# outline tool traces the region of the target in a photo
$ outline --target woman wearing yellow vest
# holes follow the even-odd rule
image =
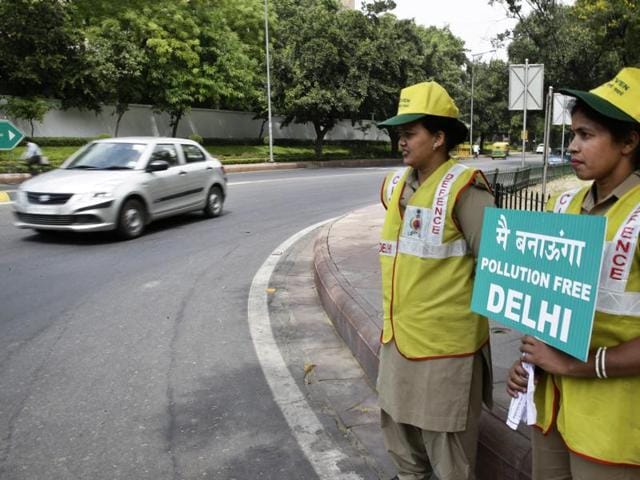
[[[482,400],[491,402],[491,384],[488,322],[470,311],[475,256],[478,250],[484,206],[494,206],[494,197],[481,172],[465,167],[449,157],[449,152],[467,137],[467,127],[458,120],[458,108],[443,87],[435,82],[425,82],[402,89],[397,114],[380,125],[397,128],[404,167],[386,177],[381,190],[382,203],[387,210],[379,246],[382,280],[384,318],[377,385],[381,410],[381,423],[385,444],[397,468],[399,479],[427,479],[433,473],[441,480],[465,480],[474,478],[479,416]]]
[[[575,99],[572,114],[571,164],[579,179],[594,181],[590,186],[561,194],[549,202],[548,209],[558,212],[607,216],[606,242],[589,357],[585,364],[529,336],[522,338],[522,359],[539,367],[535,398],[537,410],[537,422],[532,434],[534,479],[574,479],[578,480],[640,479],[640,322],[640,142],[640,68],[624,68],[614,79],[591,91],[560,90]],[[518,360],[511,369],[507,385],[507,392],[513,396],[526,390],[527,374]]]

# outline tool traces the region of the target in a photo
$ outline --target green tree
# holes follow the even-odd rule
[[[82,44],[79,32],[71,26],[70,6],[67,2],[20,0],[3,0],[0,4],[0,91],[5,94],[30,97],[39,96],[53,98],[57,96],[64,85],[70,82],[69,66],[74,65],[78,57],[78,46]]]
[[[378,9],[368,14],[370,32],[368,36],[369,41],[361,45],[360,50],[370,58],[368,78],[367,95],[358,113],[360,117],[371,118],[382,121],[396,114],[399,94],[401,89],[419,80],[424,80],[422,68],[424,53],[424,44],[418,28],[412,20],[399,20],[394,16]],[[398,137],[395,129],[388,129],[391,142],[391,154],[396,156],[398,148]]]
[[[52,102],[46,99],[39,97],[2,97],[7,102],[2,108],[7,115],[12,118],[28,121],[30,126],[30,136],[34,137],[34,121],[41,122],[46,114],[52,107]]]
[[[199,28],[200,62],[195,75],[202,77],[197,84],[199,92],[197,96],[203,104],[212,105],[218,108],[251,110],[257,107],[260,97],[264,95],[262,85],[264,76],[262,66],[264,51],[262,46],[263,32],[262,2],[255,0],[194,0],[189,3]]]
[[[500,35],[498,40],[512,39],[509,49],[510,62],[521,63],[526,57],[533,63],[545,63],[545,84],[560,87],[569,85],[575,88],[590,88],[609,79],[622,67],[640,64],[640,50],[636,47],[640,42],[640,4],[633,0],[577,0],[574,6],[563,5],[553,0],[493,0],[505,5],[518,23],[514,29]],[[530,9],[522,9],[525,1]]]
[[[134,29],[135,23],[129,18],[133,13],[128,11],[119,19],[114,18],[105,20],[94,26],[88,27],[86,31],[88,50],[95,59],[96,71],[101,72],[100,79],[96,87],[99,91],[101,101],[105,104],[113,105],[115,109],[116,123],[114,134],[117,138],[121,119],[129,108],[129,103],[140,103],[144,96],[145,86],[143,80],[143,73],[147,59],[144,51],[141,47],[141,43],[138,32]]]
[[[508,92],[508,68],[506,62],[499,60],[493,60],[487,63],[475,63],[474,72],[474,136],[480,136],[480,146],[487,140],[501,140],[504,136],[509,135],[511,130],[510,117],[506,92]]]
[[[330,0],[319,1],[305,0],[298,1],[280,0],[275,5],[278,18],[274,32],[275,41],[273,59],[273,92],[274,102],[279,112],[285,116],[284,124],[311,122],[316,133],[315,148],[316,157],[321,157],[324,138],[340,119],[350,118],[359,111],[367,91],[367,80],[366,58],[353,52],[355,47],[368,40],[360,35],[367,31],[364,16],[359,12],[341,9],[337,2]]]
[[[424,55],[421,61],[422,76],[414,80],[426,80],[431,79],[436,81],[444,87],[460,107],[466,104],[469,97],[469,89],[464,69],[468,62],[465,54],[464,41],[452,33],[448,27],[440,28],[419,26],[418,31],[424,46]]]
[[[199,28],[185,1],[154,7],[143,8],[144,15],[139,18],[144,24],[142,29],[145,40],[144,48],[147,59],[145,78],[148,97],[156,111],[169,113],[172,136],[176,135],[180,120],[195,102],[205,98],[201,89],[202,84],[208,80],[204,77],[199,75],[200,57]]]
[[[587,28],[593,35],[595,44],[601,47],[600,53],[606,57],[600,60],[611,65],[611,70],[606,74],[608,79],[614,75],[618,69],[624,66],[635,66],[640,65],[640,14],[640,3],[635,0],[609,0],[605,2],[600,0],[577,0],[573,8],[576,22]]]

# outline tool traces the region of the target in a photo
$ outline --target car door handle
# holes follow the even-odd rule
[[[206,170],[213,170],[213,167],[206,167]]]
[[[179,174],[181,176],[187,175],[187,172],[183,171],[180,171]]]

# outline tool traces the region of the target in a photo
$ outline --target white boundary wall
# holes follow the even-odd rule
[[[178,127],[177,136],[186,137],[194,133],[206,138],[237,139],[255,139],[268,136],[268,123],[260,119],[254,119],[255,113],[193,108],[181,119]],[[34,122],[34,137],[95,137],[102,134],[114,135],[116,122],[113,106],[105,106],[100,114],[74,109],[49,111],[41,122]],[[145,105],[132,105],[121,119],[118,136],[170,136],[169,115],[165,113],[154,113],[150,107]],[[326,134],[326,140],[358,140],[389,141],[386,131],[378,129],[372,121],[365,120],[352,125],[350,121],[342,121]],[[311,124],[291,124],[286,127],[281,127],[282,117],[273,116],[273,138],[278,139],[296,139],[311,140],[315,139],[315,131]],[[28,122],[11,119],[14,124],[26,134],[30,134],[30,126]]]

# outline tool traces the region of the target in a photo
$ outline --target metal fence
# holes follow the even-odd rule
[[[541,192],[525,190],[512,191],[509,187],[506,187],[501,184],[497,184],[494,188],[495,199],[497,208],[504,208],[522,210],[539,211],[543,211],[550,195],[546,194],[543,196]]]
[[[529,167],[503,172],[496,170],[484,172],[495,193],[496,203],[496,207],[525,210],[543,211],[550,195],[543,196],[540,192],[528,191],[527,188],[541,183],[543,174],[543,166],[537,167]],[[547,168],[547,180],[550,180],[574,173],[570,165],[563,164],[561,165],[549,165]]]

